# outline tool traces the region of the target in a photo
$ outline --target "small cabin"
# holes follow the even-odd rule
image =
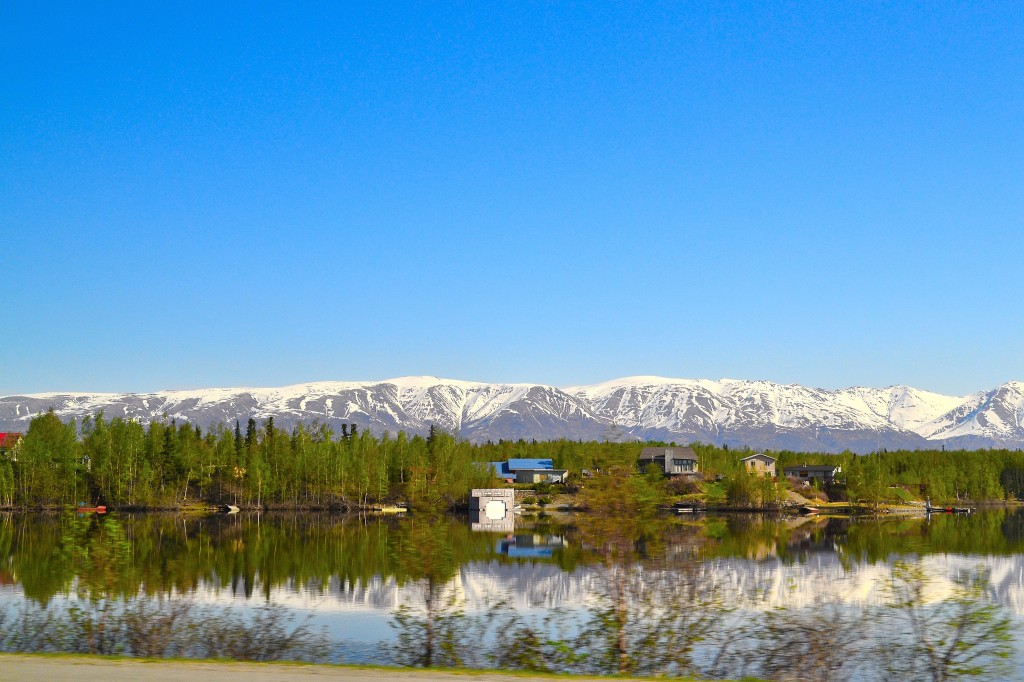
[[[506,487],[501,489],[472,489],[469,501],[469,506],[471,529],[477,531],[511,532],[514,528],[514,490]]]
[[[645,472],[648,466],[653,465],[659,466],[667,476],[680,476],[695,475],[699,473],[698,456],[691,447],[646,447],[642,449],[638,462],[638,467],[641,472]]]
[[[776,477],[776,459],[763,453],[757,453],[740,459],[741,464],[747,472],[754,475]]]

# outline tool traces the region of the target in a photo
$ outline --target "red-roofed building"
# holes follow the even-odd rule
[[[20,441],[24,434],[17,432],[0,432],[0,452],[8,450],[12,448]]]

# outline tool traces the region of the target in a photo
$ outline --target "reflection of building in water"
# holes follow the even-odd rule
[[[530,534],[518,534],[501,539],[496,546],[497,551],[512,558],[551,558],[555,550],[564,547],[566,543],[563,536]]]
[[[514,528],[514,489],[472,489],[470,499],[470,514],[471,530],[478,531],[511,532]]]

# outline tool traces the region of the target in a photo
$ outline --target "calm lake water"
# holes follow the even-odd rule
[[[221,641],[201,627],[241,632],[251,648],[296,658],[414,664],[452,664],[613,672],[625,665],[638,674],[692,670],[708,676],[749,674],[816,679],[880,679],[888,675],[924,675],[917,643],[949,636],[943,627],[972,608],[985,617],[961,619],[978,627],[977,663],[994,677],[1024,679],[1024,662],[1015,633],[1024,623],[1024,510],[993,509],[970,515],[872,519],[776,518],[747,515],[615,521],[580,515],[556,523],[521,525],[512,533],[473,532],[467,517],[391,518],[304,514],[244,514],[202,517],[164,514],[56,515],[0,515],[0,617],[5,620],[3,648],[256,657],[242,642]],[[996,641],[1007,635],[1008,666],[999,673],[1000,651],[984,651],[985,641]],[[281,644],[300,625],[302,638]]]

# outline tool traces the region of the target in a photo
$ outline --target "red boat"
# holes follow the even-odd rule
[[[107,513],[107,508],[105,505],[101,505],[92,507],[87,507],[83,505],[85,504],[81,504],[76,508],[76,512],[81,514],[90,513],[104,514]]]

